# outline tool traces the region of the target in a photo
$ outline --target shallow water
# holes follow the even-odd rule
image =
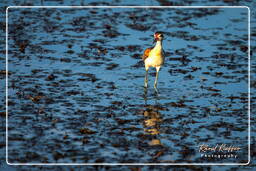
[[[9,70],[9,108],[8,112],[9,144],[9,162],[18,163],[48,162],[87,163],[138,163],[222,162],[247,162],[248,91],[247,16],[247,8],[227,9],[142,9],[138,8],[106,9],[95,8],[83,9],[20,9],[10,8],[9,13],[9,50],[8,54]],[[143,85],[145,71],[140,57],[145,48],[152,46],[152,34],[159,30],[164,32],[165,38],[163,45],[167,55],[159,76],[158,95],[154,90],[153,85],[155,70],[151,67],[149,78],[149,87],[145,92]],[[208,144],[213,145],[222,143],[238,146],[243,149],[238,154],[238,159],[206,159],[201,157],[197,147],[201,144]]]

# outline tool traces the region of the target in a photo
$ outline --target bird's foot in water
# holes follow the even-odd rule
[[[148,85],[145,81],[144,88],[148,88]]]
[[[154,84],[154,88],[156,93],[158,94],[158,91],[157,86],[158,85]]]

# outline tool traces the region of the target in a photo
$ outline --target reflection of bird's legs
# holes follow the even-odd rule
[[[144,95],[145,105],[147,105],[147,87],[144,87]]]
[[[156,108],[159,104],[158,103],[158,94],[156,92],[155,103]],[[157,111],[158,113],[158,110]]]
[[[156,75],[154,85],[154,89],[155,87],[156,92],[158,92],[157,87],[158,75],[160,68],[160,66],[157,66],[156,69]]]
[[[149,67],[145,66],[145,70],[146,70],[144,84],[145,88],[149,87],[148,86],[148,73]]]

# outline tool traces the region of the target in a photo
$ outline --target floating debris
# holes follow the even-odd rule
[[[87,128],[81,128],[80,131],[81,134],[95,134],[96,132],[91,130]]]

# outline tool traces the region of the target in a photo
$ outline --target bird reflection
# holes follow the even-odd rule
[[[149,143],[149,145],[161,145],[161,142],[159,138],[158,140],[158,136],[160,135],[160,126],[162,122],[162,117],[160,112],[159,111],[159,107],[160,107],[158,103],[158,95],[156,92],[155,97],[155,105],[147,104],[147,87],[146,89],[145,87],[144,92],[145,108],[143,112],[144,117],[143,124],[145,134],[150,135],[152,136],[151,140]]]

